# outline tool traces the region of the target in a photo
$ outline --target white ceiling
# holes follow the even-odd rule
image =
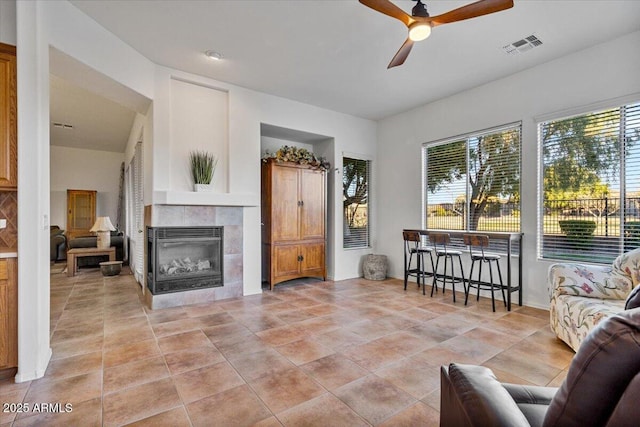
[[[380,119],[500,78],[605,41],[640,30],[640,0],[594,0],[516,0],[513,9],[435,28],[430,38],[416,44],[404,65],[388,70],[387,65],[407,36],[406,28],[401,22],[367,8],[356,0],[282,1],[260,0],[203,1],[141,0],[70,0],[75,6],[155,63],[278,96],[369,119]],[[501,47],[535,33],[544,45],[522,54],[508,56]],[[432,0],[425,3],[430,14],[434,16],[469,3],[465,1]],[[223,61],[211,61],[202,53],[209,49],[218,51],[224,55]],[[415,3],[411,1],[393,1],[404,10],[409,12]]]
[[[84,64],[54,48],[49,49],[50,68],[50,145],[105,151],[124,152],[136,113],[146,113],[151,101],[147,98],[96,71]]]

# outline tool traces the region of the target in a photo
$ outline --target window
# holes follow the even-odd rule
[[[423,163],[424,225],[430,229],[516,232],[520,230],[520,170],[521,124],[517,123],[435,142],[423,144]]]
[[[127,206],[127,230],[129,249],[129,261],[132,272],[139,283],[143,285],[143,270],[145,234],[142,230],[144,230],[144,208],[143,191],[144,187],[143,174],[143,156],[142,143],[138,142],[135,147],[134,155],[125,173],[125,178],[127,182],[126,192]]]
[[[561,119],[539,123],[538,135],[541,152],[541,208],[542,213],[539,223],[539,253],[542,258],[561,259],[608,263],[621,253],[640,246],[640,143],[640,103],[636,103]]]
[[[349,157],[343,157],[343,213],[344,218],[343,237],[343,248],[366,248],[370,246],[369,213],[369,188],[371,169],[371,161]]]

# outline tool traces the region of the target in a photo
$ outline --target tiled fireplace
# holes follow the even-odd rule
[[[219,229],[224,237],[222,241],[222,283],[217,283],[212,287],[205,287],[196,289],[173,290],[169,292],[158,292],[152,293],[148,289],[145,295],[148,306],[153,309],[200,303],[241,296],[243,292],[243,207],[214,206],[157,205],[145,206],[145,225],[149,226],[156,230],[161,229],[172,230],[174,234],[182,230],[208,229],[213,230]],[[180,239],[171,238],[172,242],[177,243]],[[149,259],[149,248],[147,248],[146,258]],[[179,259],[178,264],[185,261]],[[189,260],[194,261],[197,265],[197,260]]]
[[[154,295],[220,286],[223,286],[223,257],[224,227],[216,226],[197,227],[189,226],[185,227],[147,227],[147,289]]]

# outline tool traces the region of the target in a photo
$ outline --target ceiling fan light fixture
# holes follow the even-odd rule
[[[409,27],[409,38],[414,42],[423,40],[429,37],[431,33],[431,26],[429,23],[421,22],[416,22]]]

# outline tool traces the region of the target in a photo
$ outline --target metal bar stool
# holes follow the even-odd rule
[[[425,278],[429,276],[433,276],[433,260],[431,248],[422,245],[422,236],[426,233],[421,230],[403,230],[403,237],[405,246],[404,255],[404,290],[406,290],[409,276],[415,276],[419,288],[420,285],[420,279],[422,279],[423,294],[425,294]],[[425,254],[428,254],[431,265],[432,272],[426,271]],[[414,255],[416,260],[414,269],[412,266]]]
[[[453,301],[456,302],[455,289],[455,282],[462,282],[466,296],[467,290],[465,282],[463,265],[461,259],[462,252],[458,250],[452,250],[447,247],[450,243],[450,237],[449,233],[439,233],[429,232],[429,238],[434,247],[436,258],[436,263],[433,278],[433,286],[431,292],[431,296],[433,296],[433,292],[437,287],[438,280],[442,282],[444,295],[447,281],[449,280],[452,286],[453,296]],[[454,273],[454,258],[458,259],[460,270],[460,277],[456,277]],[[441,258],[444,258],[444,271],[442,275],[438,274],[438,269]],[[447,275],[447,267],[448,263],[451,269],[451,273]]]
[[[503,301],[506,308],[506,301],[499,260],[501,255],[485,253],[485,248],[489,247],[489,236],[480,234],[463,234],[464,243],[469,246],[472,263],[468,286],[465,296],[465,305],[467,304],[470,288],[473,287],[477,289],[477,302],[479,299],[481,289],[486,290],[491,290],[492,307],[495,313],[495,301],[494,292],[498,287],[502,292]],[[482,265],[487,262],[489,266],[490,283],[482,282]],[[478,272],[477,281],[473,284],[472,278],[474,267],[476,261],[480,261]],[[494,283],[492,263],[496,264],[499,280],[499,285]]]

